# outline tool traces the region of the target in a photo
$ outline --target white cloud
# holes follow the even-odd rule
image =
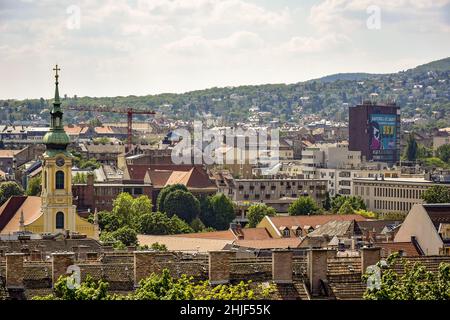
[[[328,73],[351,71],[357,67],[361,71],[369,71],[373,64],[383,62],[383,70],[397,71],[397,62],[406,57],[415,61],[426,61],[431,54],[437,57],[447,54],[450,49],[445,32],[445,20],[441,14],[448,7],[450,0],[428,1],[411,0],[375,1],[328,0],[312,5],[294,0],[286,0],[282,3],[251,0],[66,0],[59,1],[49,0],[32,1],[0,0],[0,70],[9,76],[0,78],[0,97],[39,97],[51,92],[51,66],[57,61],[63,68],[64,89],[79,95],[111,95],[144,94],[165,91],[182,91],[219,85],[278,82],[295,82]],[[368,4],[378,4],[382,10],[382,32],[367,33],[366,24]],[[384,36],[389,37],[392,30],[407,34],[406,30],[435,31],[417,38],[403,37],[399,43],[389,43],[390,51],[386,50]],[[81,16],[80,30],[69,30],[66,26],[68,17],[67,8],[72,5],[79,5]]]
[[[341,45],[350,43],[351,41],[347,36],[338,34],[327,34],[327,35],[315,37],[302,37],[298,36],[291,38],[289,42],[284,46],[287,51],[294,53],[317,53],[322,52],[333,49]]]
[[[380,7],[382,28],[392,26],[399,27],[412,32],[435,32],[438,30],[446,32],[449,31],[449,24],[442,18],[444,13],[445,8],[449,9],[450,0],[392,0],[388,1],[376,0],[325,0],[318,4],[312,6],[308,20],[318,31],[323,32],[333,31],[336,32],[351,32],[360,29],[365,28],[366,20],[369,16],[366,11],[369,6],[376,6]]]

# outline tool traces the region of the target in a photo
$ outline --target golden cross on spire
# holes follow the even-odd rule
[[[56,65],[54,69],[53,67],[53,71],[55,71],[55,77],[57,82],[59,76],[58,74],[58,70],[59,71],[62,69],[58,68],[58,65]]]

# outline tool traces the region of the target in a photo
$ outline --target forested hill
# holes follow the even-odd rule
[[[447,123],[450,119],[450,58],[441,59],[408,70],[390,74],[346,73],[331,75],[318,79],[292,84],[273,84],[204,89],[180,94],[165,94],[142,96],[112,97],[95,98],[87,97],[69,98],[64,100],[63,104],[122,106],[132,106],[136,108],[159,110],[168,116],[184,119],[203,118],[206,113],[216,117],[220,116],[230,121],[247,120],[249,115],[249,108],[256,106],[262,111],[270,112],[268,119],[278,118],[282,121],[296,121],[305,114],[316,114],[329,119],[346,119],[348,106],[359,103],[375,93],[379,101],[394,100],[401,106],[403,118],[417,116],[441,119],[442,123]],[[51,101],[40,100],[17,100],[0,101],[0,107],[7,112],[0,112],[0,120],[6,120],[6,113],[10,120],[27,120],[34,113],[38,113],[46,109]],[[78,114],[70,118],[74,121],[83,121],[84,114]]]

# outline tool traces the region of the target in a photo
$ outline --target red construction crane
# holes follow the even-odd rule
[[[82,111],[89,112],[100,112],[107,113],[105,112],[116,113],[120,113],[127,114],[127,147],[130,152],[132,145],[132,122],[133,114],[143,114],[154,115],[157,113],[154,111],[136,110],[132,108],[126,107],[128,108],[118,108],[114,107],[110,108],[105,106],[65,106],[64,108],[68,110]]]

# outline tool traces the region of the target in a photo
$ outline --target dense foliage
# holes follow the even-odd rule
[[[423,200],[427,203],[450,203],[450,188],[446,186],[431,186],[433,187],[427,189],[421,196]]]
[[[332,198],[331,203],[331,210],[333,213],[346,214],[351,214],[359,210],[366,210],[366,206],[364,202],[361,197],[357,196],[345,196],[337,195]]]
[[[4,204],[10,197],[24,195],[25,192],[21,186],[15,182],[11,181],[7,181],[5,182],[1,182],[0,185],[0,206]]]
[[[406,159],[409,161],[414,161],[417,159],[418,153],[418,145],[413,135],[411,134],[410,134],[407,141],[406,154]]]
[[[256,104],[262,112],[270,112],[269,119],[278,118],[282,121],[289,120],[294,122],[304,115],[314,114],[329,119],[345,118],[347,113],[345,104],[354,105],[376,92],[380,101],[395,100],[401,106],[402,118],[418,116],[426,118],[436,126],[445,126],[449,123],[450,109],[448,90],[450,74],[450,59],[448,58],[409,70],[390,74],[337,74],[314,80],[291,84],[273,84],[217,88],[193,91],[181,94],[172,94],[168,93],[155,95],[118,97],[104,97],[98,98],[86,97],[68,98],[63,100],[63,105],[103,105],[107,107],[122,105],[130,105],[138,109],[152,109],[163,113],[167,116],[186,120],[201,119],[206,112],[215,117],[222,116],[226,122],[248,121],[249,109]],[[44,117],[48,115],[41,112],[50,108],[52,100],[47,100],[42,99],[12,100],[0,100],[0,106],[6,110],[0,116],[0,120],[22,120],[32,120],[34,115]],[[95,115],[90,112],[67,111],[67,119],[74,124],[95,119]],[[443,117],[438,120],[432,119],[433,111],[439,111]],[[110,121],[119,120],[121,115],[109,114]]]
[[[274,208],[266,205],[267,204],[261,203],[257,203],[259,204],[254,204],[249,207],[247,211],[248,227],[253,228],[257,226],[262,219],[266,216],[275,216],[276,212]]]
[[[441,160],[446,163],[449,163],[450,157],[450,144],[445,144],[440,146],[439,146],[436,151],[436,156]]]
[[[28,182],[26,191],[26,195],[31,196],[40,196],[42,187],[41,182],[41,175],[38,175],[34,177],[29,179]]]
[[[169,217],[176,215],[187,222],[190,222],[194,219],[199,216],[200,212],[200,204],[199,200],[188,191],[176,190],[171,192],[165,197],[164,204],[164,209]]]
[[[178,190],[186,191],[187,192],[188,190],[186,186],[181,184],[175,184],[164,187],[159,193],[157,199],[157,205],[158,211],[163,212],[165,212],[165,200],[168,195],[172,192]]]
[[[377,266],[381,268],[381,277],[379,287],[368,288],[364,295],[364,299],[371,300],[450,300],[450,263],[440,263],[437,274],[432,272],[419,262],[412,262],[399,258],[399,254],[393,254],[387,260],[387,266],[382,266],[380,262]],[[373,274],[369,272],[364,275],[363,279],[375,284],[373,280],[368,278]],[[400,264],[402,272],[398,273],[394,267],[395,264]]]
[[[36,300],[109,300],[112,298],[108,293],[109,284],[103,281],[97,281],[93,280],[89,274],[84,281],[78,286],[74,285],[70,286],[69,287],[68,282],[75,284],[74,279],[70,276],[61,276],[55,284],[54,289],[54,293],[46,296],[36,296],[31,299]]]
[[[194,231],[187,223],[179,218],[175,215],[169,218],[166,213],[156,212],[151,213],[146,213],[140,217],[139,225],[138,229],[139,233],[153,235],[164,235],[186,233],[190,233]]]
[[[236,218],[234,207],[232,201],[224,194],[220,193],[202,200],[201,207],[200,219],[205,225],[205,226],[219,230],[224,230],[229,228],[229,224]]]
[[[321,213],[321,210],[315,201],[311,196],[301,196],[288,206],[288,213],[291,215],[312,215]]]
[[[36,296],[32,298],[35,300],[143,300],[248,300],[265,299],[271,295],[274,291],[274,285],[261,286],[263,285],[253,286],[251,281],[234,284],[226,284],[211,286],[209,281],[203,281],[195,282],[192,277],[183,275],[178,279],[173,278],[167,269],[164,269],[161,274],[152,274],[147,278],[141,280],[137,289],[132,293],[126,296],[114,295],[108,293],[109,284],[103,281],[95,281],[89,276],[78,286],[73,287],[68,285],[67,277],[60,277],[55,286],[55,293],[47,296]]]

